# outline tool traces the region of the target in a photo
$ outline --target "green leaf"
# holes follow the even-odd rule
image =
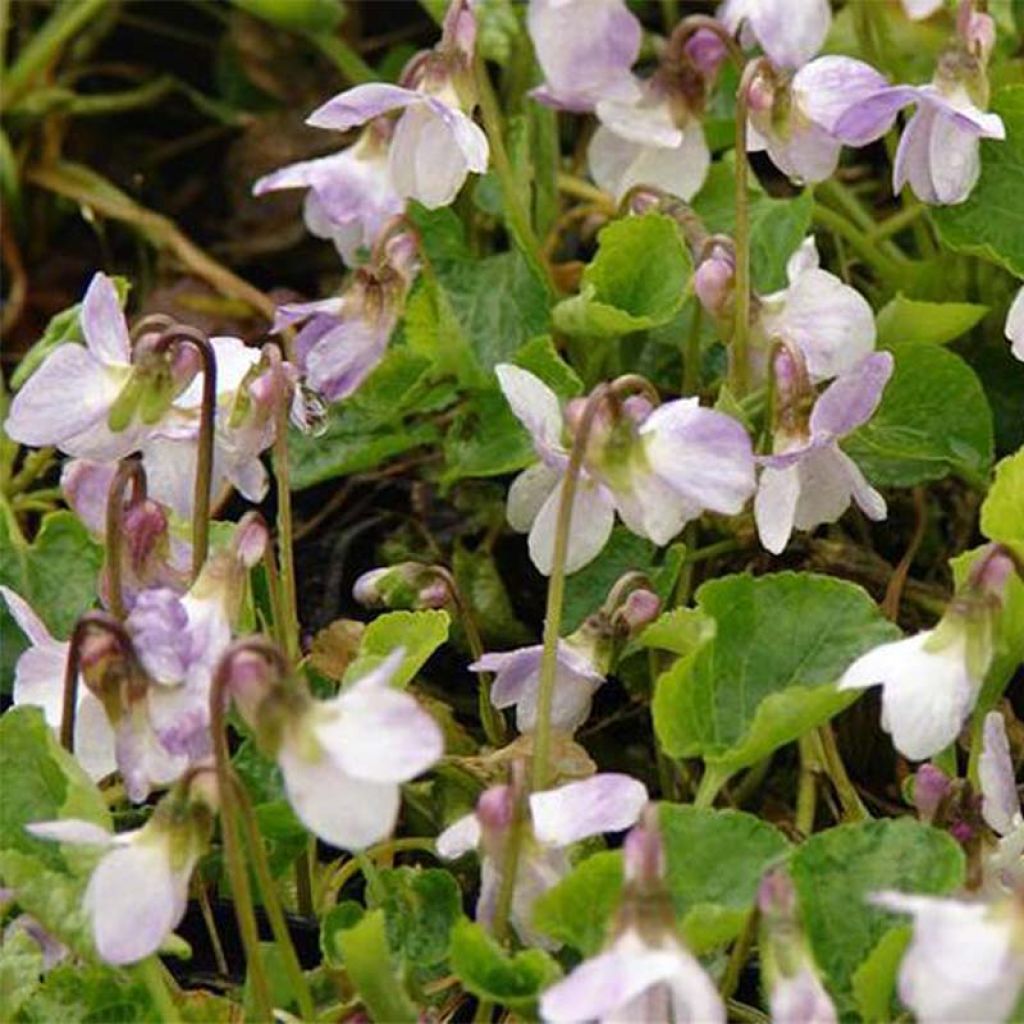
[[[474,393],[462,406],[450,425],[444,439],[445,467],[442,479],[446,486],[466,477],[485,477],[510,473],[524,468],[536,460],[536,454],[528,433],[512,412],[502,392],[496,386]]]
[[[980,514],[980,529],[988,539],[1014,548],[1024,556],[1024,447],[1014,454],[1003,459],[996,465],[994,480],[982,504]]]
[[[484,638],[491,646],[524,646],[532,641],[532,633],[517,617],[493,556],[482,547],[472,552],[457,543],[453,557],[453,571],[460,590],[472,609]]]
[[[623,861],[621,851],[602,851],[588,857],[576,866],[571,873],[538,898],[533,911],[533,924],[551,938],[571,946],[586,957],[598,952],[606,940],[610,921],[620,902],[623,883]]]
[[[491,383],[490,372],[497,363],[509,360],[526,342],[547,330],[549,319],[547,285],[517,250],[480,258],[466,248],[461,223],[451,210],[427,211],[414,205],[409,214],[420,230],[426,264],[406,306],[405,335],[411,350],[430,359],[436,371],[452,375],[467,387],[485,387]]]
[[[344,678],[346,684],[354,682],[373,670],[396,648],[403,647],[405,651],[403,660],[392,680],[392,686],[402,687],[412,680],[431,654],[447,640],[450,622],[448,613],[442,610],[425,610],[421,611],[395,611],[382,614],[372,621],[363,632],[357,657],[347,668]]]
[[[672,756],[700,756],[726,775],[752,764],[838,713],[856,699],[856,694],[839,693],[834,685],[851,662],[865,650],[898,637],[898,629],[884,620],[870,597],[860,588],[847,582],[810,573],[784,573],[755,578],[736,574],[705,583],[696,593],[697,607],[715,623],[715,635],[679,661],[657,680],[653,709],[656,731],[665,750]]]
[[[927,302],[908,299],[901,292],[887,304],[876,316],[879,347],[890,347],[904,343],[945,344],[960,337],[982,320],[988,311],[988,306],[963,302]]]
[[[853,999],[859,1014],[864,1021],[880,1024],[892,1020],[892,1006],[900,963],[913,931],[910,926],[896,927],[885,933],[877,945],[851,976],[851,986]]]
[[[740,811],[707,809],[663,803],[658,807],[666,857],[667,883],[688,944],[700,954],[737,938],[754,904],[759,882],[765,871],[788,855],[791,846],[774,826],[752,815]]]
[[[48,515],[32,544],[27,544],[20,532],[9,506],[0,499],[0,582],[16,592],[30,604],[57,638],[67,638],[75,622],[95,601],[98,576],[103,560],[102,548],[90,536],[85,528],[71,512],[61,511]],[[29,644],[7,609],[6,602],[0,600],[0,662],[4,684],[12,678],[14,662]]]
[[[353,900],[344,900],[332,907],[321,919],[320,938],[320,948],[327,963],[333,967],[342,967],[344,963],[344,954],[338,939],[341,933],[355,926],[364,917],[366,910],[361,904]]]
[[[596,338],[610,338],[666,324],[681,307],[692,269],[689,252],[674,221],[663,214],[651,213],[641,216],[631,216],[608,224],[598,235],[598,252],[583,273],[580,294],[559,303],[554,312],[554,322],[559,331],[569,335]]]
[[[854,1011],[853,975],[887,932],[906,921],[867,902],[872,893],[888,889],[925,894],[949,893],[964,883],[965,858],[958,844],[947,834],[908,818],[879,820],[838,827],[813,835],[793,853],[789,866],[799,896],[805,930],[817,961],[843,1015]]]
[[[331,33],[340,25],[345,15],[344,5],[338,0],[232,0],[235,6],[277,27],[296,32]]]
[[[326,431],[317,435],[292,430],[288,436],[293,491],[341,476],[377,468],[386,460],[415,448],[437,443],[442,435],[433,424],[411,417],[445,407],[454,397],[449,385],[434,383],[430,360],[400,347],[393,347],[353,398],[330,408]]]
[[[716,624],[698,609],[679,607],[664,613],[640,634],[636,642],[640,647],[669,651],[678,655],[686,655],[697,649],[705,641],[713,637]]]
[[[20,359],[10,378],[10,386],[13,391],[19,389],[55,348],[67,342],[83,343],[85,338],[80,325],[81,303],[78,303],[54,315],[50,320],[41,337]],[[120,301],[123,306],[130,288],[128,279],[115,275],[112,279]]]
[[[513,1009],[529,1013],[541,992],[561,976],[559,965],[544,951],[536,948],[509,955],[476,923],[463,919],[452,930],[450,962],[451,969],[467,990],[481,999],[486,999]]]
[[[929,211],[943,241],[951,248],[976,255],[1004,266],[1018,277],[1024,277],[1024,206],[1020,201],[1020,184],[1024,177],[1024,85],[1011,85],[998,90],[992,97],[991,110],[1003,118],[1006,131],[1006,140],[981,139],[981,174],[977,184],[965,202],[956,205],[933,208]]]
[[[583,383],[574,369],[565,362],[556,350],[550,335],[543,335],[529,341],[514,355],[512,362],[532,373],[546,384],[563,400],[579,396],[583,391]]]
[[[22,928],[11,932],[5,932],[4,942],[0,948],[0,1020],[12,1021],[20,1008],[32,995],[39,986],[44,966],[42,950],[38,942]]]
[[[764,294],[786,287],[786,262],[810,231],[813,200],[810,188],[791,199],[778,199],[768,196],[754,180],[748,193],[751,239],[751,274],[755,289]],[[712,165],[704,185],[694,200],[693,207],[710,232],[732,235],[735,229],[735,203],[734,164],[731,156]]]
[[[942,478],[953,473],[973,482],[985,478],[993,458],[993,417],[980,382],[969,366],[955,353],[931,344],[901,344],[892,349],[896,367],[873,418],[844,441],[843,447],[876,486],[908,486]]]
[[[27,1024],[99,1024],[158,1024],[162,1019],[144,983],[133,973],[100,964],[64,963],[48,973],[42,985],[22,1009],[18,1019]]]
[[[372,1020],[383,1022],[412,1022],[418,1019],[417,1009],[410,1001],[396,975],[387,939],[384,911],[376,910],[367,913],[353,927],[337,932],[336,939],[349,977],[363,1001]]]
[[[390,948],[405,961],[418,966],[428,967],[441,963],[448,953],[452,928],[462,916],[462,895],[455,878],[446,870],[402,867],[378,872],[383,898],[379,900],[374,895],[374,902],[384,910]]]

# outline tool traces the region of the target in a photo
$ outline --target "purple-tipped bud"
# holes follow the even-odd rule
[[[637,188],[630,191],[629,198],[629,212],[636,215],[640,215],[657,210],[665,197],[662,193],[646,188]]]
[[[419,592],[416,603],[417,607],[423,609],[442,609],[451,601],[451,595],[447,583],[440,579],[432,582],[423,587]]]
[[[218,812],[220,807],[220,797],[214,765],[212,760],[195,767],[188,777],[188,798],[190,803],[201,805],[214,813]]]
[[[472,0],[452,0],[445,16],[442,29],[441,48],[449,48],[461,53],[468,61],[473,59],[477,30],[476,20],[473,11]]]
[[[725,44],[716,33],[706,29],[700,29],[687,39],[683,49],[686,56],[708,82],[713,81],[721,65],[728,56],[728,52]]]
[[[995,44],[997,31],[994,19],[986,13],[976,11],[973,0],[962,0],[957,16],[957,30],[969,53],[976,55],[983,63],[987,63]]]
[[[776,869],[766,873],[759,884],[757,900],[760,911],[767,918],[777,920],[782,919],[789,920],[796,917],[796,892],[788,873],[781,869]]]
[[[1009,578],[1015,571],[1015,565],[1013,560],[1003,547],[997,544],[989,544],[972,569],[969,578],[969,587],[995,600],[1002,601]]]
[[[619,611],[621,619],[631,634],[639,632],[657,618],[661,610],[661,601],[657,594],[647,588],[640,588],[630,593]]]
[[[495,836],[502,836],[512,823],[515,811],[515,799],[512,786],[507,785],[497,785],[489,788],[482,793],[478,800],[476,812],[483,833]]]
[[[381,603],[383,594],[382,584],[392,570],[388,568],[378,568],[366,572],[359,576],[354,585],[352,591],[353,597],[357,602],[365,607],[375,607]]]
[[[656,808],[649,804],[640,822],[626,836],[623,847],[624,859],[624,871],[626,882],[645,889],[657,888],[664,879],[666,869],[664,848],[659,829]]]
[[[949,830],[951,836],[961,845],[965,845],[973,839],[976,833],[975,828],[968,822],[964,821],[960,821],[953,824]]]
[[[395,609],[441,609],[451,603],[452,594],[447,573],[438,567],[414,562],[403,562],[390,567],[370,570],[359,577],[353,587],[353,598],[365,607],[373,608],[384,607]]]
[[[637,424],[642,424],[654,410],[654,405],[648,396],[643,394],[633,394],[626,398],[622,405],[622,413]]]
[[[774,353],[773,364],[777,401],[784,407],[793,405],[807,388],[808,380],[806,369],[798,352],[787,345],[780,344]]]
[[[726,314],[731,308],[735,278],[735,261],[731,250],[723,244],[715,244],[708,255],[699,265],[694,275],[694,290],[702,306],[712,317],[719,318]]]
[[[202,364],[199,352],[193,344],[181,344],[173,346],[169,358],[171,376],[175,392],[180,393],[186,389],[199,372]]]
[[[253,568],[263,557],[269,542],[269,533],[265,522],[259,514],[254,512],[250,512],[245,514],[239,522],[234,537],[234,549],[237,557],[246,569]]]
[[[921,820],[929,824],[933,822],[940,806],[951,792],[951,780],[941,769],[930,763],[925,763],[919,767],[914,777],[913,800]]]
[[[168,537],[168,520],[164,508],[149,498],[125,508],[122,519],[123,542],[132,568],[137,575],[142,575],[149,560]]]
[[[419,246],[417,237],[412,231],[401,231],[392,235],[387,241],[384,247],[384,263],[402,278],[406,285],[411,285],[419,269]]]
[[[776,91],[774,82],[767,75],[756,74],[750,82],[747,91],[747,102],[748,110],[753,114],[767,115],[772,109],[775,102],[775,95]]]

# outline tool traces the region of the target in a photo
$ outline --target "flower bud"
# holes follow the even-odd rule
[[[1013,559],[1001,545],[989,544],[972,568],[968,581],[968,587],[1001,604],[1003,599],[1007,582],[1016,569]]]
[[[987,64],[996,41],[996,25],[994,19],[988,14],[975,10],[974,0],[962,0],[957,14],[957,32],[968,52],[980,60],[983,64]]]
[[[934,821],[941,805],[951,793],[951,780],[941,769],[930,763],[925,763],[919,767],[914,777],[913,800],[919,816],[923,822],[930,824]]]
[[[269,532],[262,516],[255,512],[248,512],[242,517],[236,528],[232,545],[236,557],[245,569],[252,569],[263,557],[269,543]]]
[[[637,633],[655,620],[661,612],[661,601],[657,594],[647,588],[640,588],[631,592],[619,610],[618,614],[630,635]]]
[[[370,570],[359,577],[353,587],[353,598],[365,607],[372,608],[410,609],[415,610],[444,608],[450,603],[452,596],[446,574],[434,566],[413,562],[404,562],[389,567]]]
[[[792,882],[787,873],[782,870],[775,870],[767,873],[762,879],[759,885],[757,897],[759,909],[766,920],[789,920],[794,918],[796,913],[796,893]]]
[[[727,315],[731,308],[735,281],[735,259],[730,247],[720,243],[714,243],[711,247],[710,251],[698,267],[694,275],[694,290],[703,308],[713,317],[717,319]]]
[[[623,848],[625,877],[627,884],[641,890],[659,889],[664,879],[666,867],[664,849],[660,833],[656,807],[649,805],[640,821],[626,836]]]
[[[515,812],[513,786],[502,784],[488,788],[479,797],[476,808],[477,817],[484,832],[497,836],[502,835],[511,826]]]
[[[755,74],[748,86],[746,97],[748,110],[753,115],[768,115],[772,110],[775,104],[776,94],[776,85],[772,77],[766,74]]]
[[[683,48],[685,56],[709,83],[715,78],[720,67],[728,55],[727,47],[716,32],[701,28],[689,37]]]

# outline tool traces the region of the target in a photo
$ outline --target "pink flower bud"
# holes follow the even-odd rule
[[[721,65],[728,55],[726,46],[716,33],[706,29],[700,29],[689,38],[684,46],[684,53],[706,80],[710,81],[714,79]]]
[[[1007,581],[1015,571],[1015,565],[1013,560],[1000,545],[990,544],[972,568],[969,579],[969,585],[985,595],[1001,602],[1005,592]]]
[[[734,257],[724,245],[714,245],[708,257],[701,262],[694,275],[694,290],[703,308],[712,316],[718,318],[726,314],[731,304],[734,285],[735,269]]]
[[[122,519],[122,528],[126,551],[132,567],[137,574],[142,574],[148,561],[168,535],[168,521],[166,513],[162,507],[150,498],[128,506],[124,511]]]
[[[514,795],[511,785],[497,785],[489,788],[482,793],[478,800],[476,814],[483,832],[495,835],[502,835],[512,823],[514,815]]]
[[[957,31],[969,52],[979,57],[983,63],[987,63],[995,44],[997,31],[994,19],[986,13],[976,11],[973,0],[963,0],[958,11],[957,22]]]
[[[632,420],[638,425],[643,423],[653,411],[654,406],[649,397],[642,394],[633,394],[626,398],[622,405],[622,410],[625,416]]]
[[[365,607],[375,607],[382,601],[382,593],[380,585],[392,570],[385,568],[377,568],[364,573],[356,580],[352,591],[353,597],[357,602]]]
[[[765,917],[789,919],[794,917],[796,912],[796,894],[792,881],[784,870],[778,869],[769,872],[762,878],[758,891],[758,906]]]
[[[195,346],[191,344],[179,344],[173,346],[169,356],[171,375],[175,392],[180,393],[186,389],[201,369],[201,356]]]
[[[631,633],[635,633],[647,626],[657,618],[661,609],[661,601],[657,594],[645,588],[641,588],[631,592],[620,610],[620,614],[622,619]]]
[[[757,114],[767,114],[773,107],[775,100],[775,85],[768,76],[761,74],[756,74],[749,84],[747,92],[747,104],[749,112]]]
[[[424,609],[440,609],[446,607],[450,601],[451,596],[447,583],[439,579],[430,583],[419,591],[417,599],[417,607]]]
[[[629,213],[640,215],[658,209],[664,197],[660,192],[643,188],[639,188],[630,192],[629,201]]]
[[[925,763],[919,767],[914,777],[913,796],[915,806],[922,821],[930,824],[934,819],[940,805],[950,792],[951,782],[948,776],[938,767],[930,763]]]
[[[239,521],[234,538],[234,546],[237,557],[247,570],[254,567],[263,557],[269,542],[269,533],[265,522],[259,514],[254,512],[249,512]]]
[[[656,812],[652,806],[640,822],[627,835],[623,845],[624,861],[624,871],[627,882],[636,883],[646,888],[652,887],[664,880],[665,870],[665,857],[663,845],[658,825]]]

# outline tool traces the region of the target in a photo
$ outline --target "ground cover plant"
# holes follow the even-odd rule
[[[0,886],[0,1016],[5,1021],[947,1022],[1024,1020],[1024,822],[1018,781],[1024,726],[1024,8],[1008,0],[727,0],[715,3],[554,0],[75,2],[2,5],[4,368],[0,446]]]

